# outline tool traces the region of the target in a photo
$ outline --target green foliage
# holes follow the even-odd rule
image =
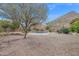
[[[9,28],[10,26],[10,29],[14,31],[14,30],[18,29],[20,25],[19,22],[12,22],[14,23],[10,23]]]
[[[71,24],[70,30],[73,32],[75,32],[79,33],[79,20],[77,20],[75,21]]]
[[[6,30],[9,26],[9,21],[5,20],[0,20],[0,30],[2,31],[6,31]]]
[[[49,30],[51,28],[48,26],[46,26],[46,30]]]
[[[5,31],[6,32],[8,28],[13,31],[19,28],[20,24],[19,26],[19,22],[17,22],[17,21],[12,23],[6,20],[0,20],[0,32],[4,32]]]
[[[0,28],[0,33],[3,32],[4,32],[4,30],[1,26]]]
[[[46,29],[47,30],[50,32],[54,31],[49,27],[51,26],[47,26]]]
[[[65,27],[62,28],[56,32],[61,33],[68,34],[70,32],[68,28],[63,28]]]
[[[0,26],[6,29],[6,27],[7,29],[9,25],[9,21],[4,20],[0,20]]]
[[[50,32],[54,31],[52,29],[48,29],[49,33]]]
[[[48,11],[48,7],[47,7],[47,4],[40,4],[38,3],[38,4],[24,4],[24,3],[21,3],[21,4],[0,4],[0,8],[3,11],[2,13],[3,13],[3,15],[7,16],[9,18],[9,15],[10,15],[10,19],[14,20],[15,19],[20,22],[20,24],[23,29],[24,30],[25,34],[27,33],[27,30],[29,32],[29,28],[31,28],[31,27],[33,23],[35,24],[35,23],[42,23],[46,21],[46,18],[47,18],[47,11]],[[13,29],[16,29],[17,27],[16,25],[13,24],[9,26]],[[24,23],[23,25],[22,23]],[[4,12],[5,12],[5,13]],[[24,24],[25,24],[25,25]]]

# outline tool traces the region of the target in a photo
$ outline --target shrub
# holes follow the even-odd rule
[[[75,32],[74,27],[72,25],[70,28],[70,32]]]
[[[14,31],[19,28],[20,24],[19,26],[19,22],[13,22],[12,24],[11,22],[9,26],[12,31]]]
[[[0,26],[3,30],[2,31],[4,30],[5,32],[9,26],[9,21],[4,20],[0,20]]]
[[[56,31],[59,33],[62,33],[61,29]]]
[[[48,26],[46,26],[46,30],[49,30],[51,28]]]
[[[0,33],[3,32],[4,32],[4,30],[1,26],[0,28]]]
[[[14,31],[19,28],[20,25],[19,22],[15,21],[17,22],[12,22],[12,23],[6,20],[0,20],[0,32],[4,32],[5,30],[5,32],[9,30],[7,29],[11,29],[9,31],[11,30]]]
[[[52,32],[52,29],[48,29],[49,32]]]
[[[75,32],[79,33],[79,20],[77,20],[72,23],[70,28],[71,32]]]
[[[50,32],[54,31],[48,26],[47,25],[46,30],[48,30]]]
[[[56,31],[59,33],[61,33],[68,34],[70,32],[68,28],[60,28],[62,29]]]

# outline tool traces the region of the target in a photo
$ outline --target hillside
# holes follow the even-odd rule
[[[48,25],[54,30],[60,29],[60,28],[64,26],[69,27],[70,22],[76,18],[78,18],[79,16],[79,14],[78,13],[74,11],[71,11],[66,14],[58,18],[53,21],[49,22]]]

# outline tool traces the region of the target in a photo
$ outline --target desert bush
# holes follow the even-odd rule
[[[68,28],[60,28],[62,29],[56,31],[59,33],[61,33],[68,34],[70,32]]]
[[[46,30],[49,30],[47,31],[52,32],[53,30],[49,27],[51,26],[46,26]]]
[[[48,26],[46,26],[46,30],[49,30],[51,28]]]
[[[49,32],[53,32],[53,30],[52,29],[48,29]]]
[[[4,32],[8,31],[9,28],[12,32],[13,31],[19,28],[20,24],[19,26],[19,22],[15,21],[17,22],[10,22],[6,20],[0,20],[0,32]]]
[[[0,33],[3,32],[4,32],[4,30],[1,26],[0,28]]]
[[[19,26],[19,22],[12,22],[14,23],[10,23],[9,28],[13,31],[14,31],[19,28],[20,24]]]
[[[6,31],[9,26],[9,21],[5,20],[0,20],[0,25],[1,29],[0,27],[1,31]]]
[[[79,33],[79,20],[77,20],[72,23],[70,28],[71,32],[75,32]]]

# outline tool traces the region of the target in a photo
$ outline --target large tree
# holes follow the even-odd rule
[[[40,3],[36,4],[32,4],[30,3],[24,4],[26,3],[22,3],[18,4],[0,4],[0,9],[4,16],[5,14],[6,16],[14,21],[19,21],[21,26],[23,29],[25,33],[24,38],[26,38],[26,36],[29,31],[31,27],[32,25],[33,27],[33,23],[34,24],[37,23],[35,24],[41,23],[45,21],[47,17],[47,13],[48,9],[47,11],[48,7],[47,9],[47,4],[40,4],[42,3],[38,4]]]

